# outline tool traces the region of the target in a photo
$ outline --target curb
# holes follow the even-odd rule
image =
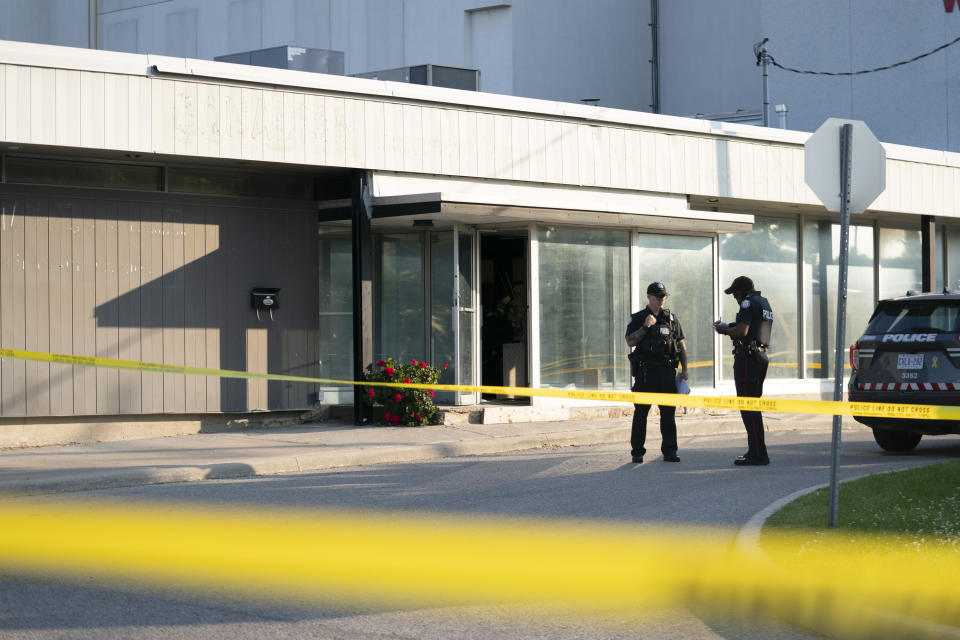
[[[10,483],[0,490],[5,496],[17,496],[88,491],[160,484],[246,478],[260,476],[317,471],[357,466],[417,462],[463,456],[490,455],[554,447],[583,446],[629,442],[631,426],[625,419],[623,425],[535,434],[444,441],[428,444],[377,446],[363,448],[326,450],[321,444],[316,451],[251,460],[234,460],[178,466],[158,465],[119,470],[103,469],[42,479],[43,472],[31,472],[32,478]],[[742,432],[739,416],[736,421],[725,418],[718,420],[690,420],[689,424],[678,423],[679,437],[722,435]],[[782,431],[796,429],[816,429],[816,425],[789,425],[770,420],[768,431]],[[655,429],[650,434],[651,441],[660,437]]]

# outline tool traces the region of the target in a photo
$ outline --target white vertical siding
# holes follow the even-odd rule
[[[233,86],[216,82],[0,64],[0,141],[328,166],[348,167],[724,197],[771,202],[819,204],[803,180],[803,149],[799,144],[681,129],[661,129],[571,118],[578,111],[561,111],[553,117],[393,99],[382,95],[324,95],[317,91]],[[887,189],[873,209],[960,217],[960,162],[954,154],[904,148],[888,160]]]

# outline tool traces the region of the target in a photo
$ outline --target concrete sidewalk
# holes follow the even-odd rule
[[[491,454],[547,447],[623,443],[625,458],[629,454],[630,419],[621,418],[600,420],[430,426],[420,428],[315,424],[241,432],[204,434],[0,451],[0,493],[10,496],[61,492],[299,472],[362,465],[430,460],[457,456]],[[719,416],[677,416],[679,438],[744,432],[738,413]],[[769,413],[765,418],[768,430],[829,429],[832,417]],[[659,434],[655,418],[649,426],[650,450],[658,451]]]

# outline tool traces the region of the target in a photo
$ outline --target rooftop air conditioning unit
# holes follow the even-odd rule
[[[213,58],[217,61],[266,67],[339,75],[344,75],[344,52],[338,51],[289,46],[276,47],[219,56]]]
[[[355,74],[351,74],[355,77],[442,87],[474,91],[480,91],[480,70],[429,64],[423,65],[412,66]]]

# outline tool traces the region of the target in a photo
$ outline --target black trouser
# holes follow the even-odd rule
[[[744,397],[761,397],[768,366],[768,357],[762,352],[752,356],[734,356],[734,375],[737,395]],[[768,456],[765,444],[763,420],[760,411],[741,411],[742,418],[748,437],[748,455],[762,459]]]
[[[639,370],[632,390],[642,392],[665,393],[676,393],[676,370],[665,366],[656,368],[643,368]],[[677,454],[677,438],[674,406],[664,406],[660,405],[660,428],[662,439],[661,450],[663,454]],[[646,451],[644,447],[646,435],[647,417],[651,404],[635,404],[635,410],[633,418],[631,439],[632,455],[642,457]]]

